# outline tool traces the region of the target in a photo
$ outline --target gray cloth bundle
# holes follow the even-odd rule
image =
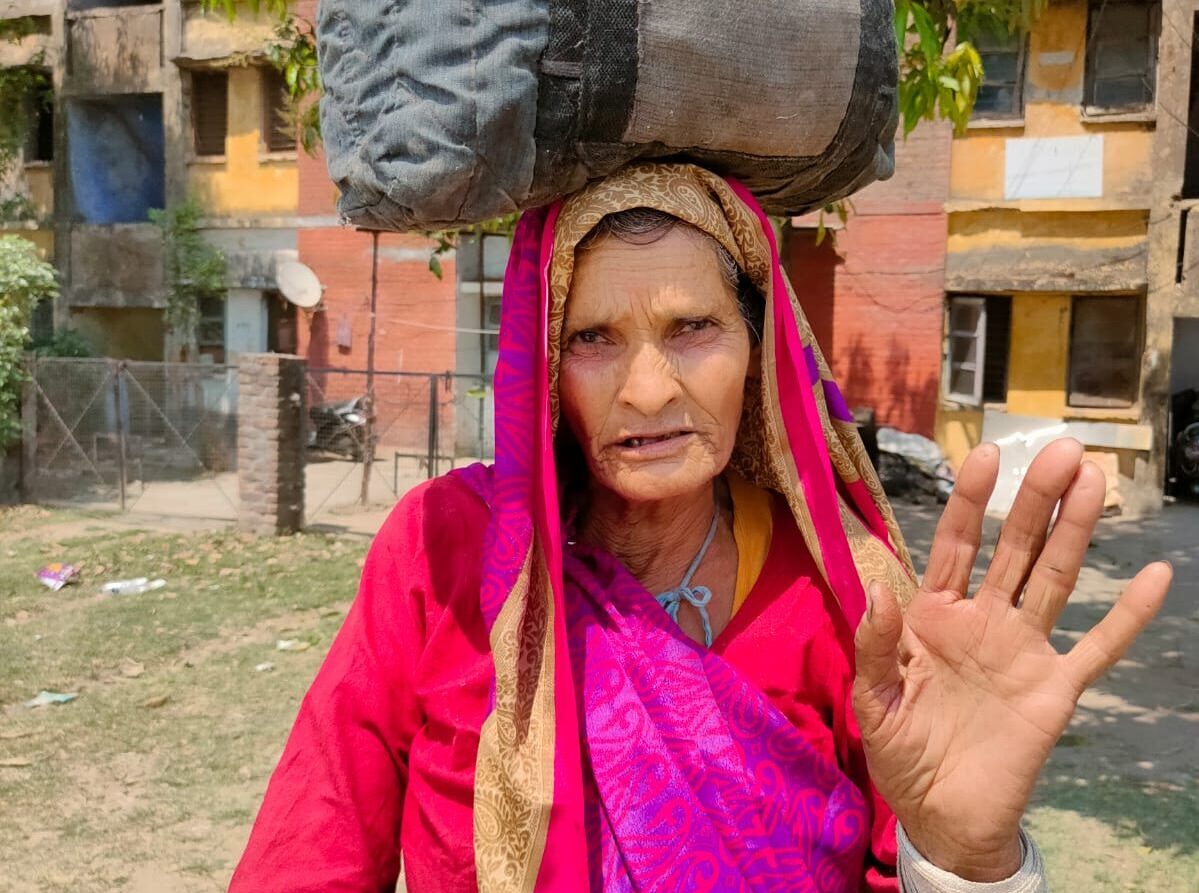
[[[553,200],[640,158],[688,160],[741,180],[771,213],[798,213],[828,203],[892,172],[898,71],[890,0],[321,0],[317,29],[324,94],[320,114],[330,174],[341,191],[339,210],[353,224],[387,230],[434,229],[473,223]]]

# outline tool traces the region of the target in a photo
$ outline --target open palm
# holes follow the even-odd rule
[[[858,631],[854,702],[872,778],[916,847],[931,861],[963,877],[983,881],[1007,877],[1020,865],[1019,824],[1041,768],[1070,719],[1082,691],[1116,661],[1161,605],[1172,575],[1166,563],[1150,564],[1133,580],[1111,611],[1066,654],[1059,655],[1047,638],[1073,589],[1103,502],[1106,481],[1097,466],[1082,462],[1082,446],[1064,439],[1048,446],[1033,462],[1003,530],[985,580],[971,599],[967,597],[970,577],[980,544],[983,514],[998,473],[998,448],[982,445],[968,457],[936,533],[922,587],[903,613],[889,591],[877,585],[870,592],[871,609]],[[1050,533],[1047,528],[1060,501],[1060,511]]]

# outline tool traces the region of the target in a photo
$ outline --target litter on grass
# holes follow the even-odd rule
[[[30,700],[24,702],[24,707],[32,709],[51,705],[55,705],[68,703],[74,700],[78,697],[78,693],[63,693],[44,690]]]
[[[36,575],[38,580],[53,591],[58,591],[68,584],[74,582],[79,573],[79,566],[61,562],[54,562],[40,569]]]
[[[160,578],[151,580],[145,577],[141,577],[128,580],[112,581],[103,585],[102,592],[107,595],[118,596],[138,595],[150,591],[160,589],[166,586],[166,581]]]

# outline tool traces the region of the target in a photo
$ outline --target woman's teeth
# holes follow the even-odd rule
[[[649,444],[660,442],[677,436],[677,432],[654,437],[636,438],[629,438],[624,443],[628,446],[634,448]]]

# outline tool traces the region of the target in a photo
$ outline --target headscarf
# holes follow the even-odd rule
[[[835,384],[779,261],[773,227],[747,189],[689,164],[640,164],[629,167],[551,206],[526,212],[518,223],[504,284],[498,364],[495,377],[496,451],[494,467],[474,483],[491,506],[481,598],[495,666],[494,705],[481,730],[474,796],[474,843],[480,891],[586,891],[611,855],[599,851],[584,809],[590,782],[584,775],[587,715],[579,701],[580,675],[592,672],[582,647],[568,648],[579,600],[572,587],[608,587],[604,597],[636,599],[637,582],[616,572],[594,575],[565,554],[554,445],[557,424],[559,340],[579,242],[608,214],[642,206],[667,212],[719,241],[766,299],[760,377],[747,378],[744,409],[730,465],[750,482],[781,494],[849,628],[855,629],[865,609],[865,586],[882,580],[905,602],[914,590],[910,558],[849,411]],[[697,646],[664,637],[662,647],[675,647],[706,686],[725,685],[722,665]],[[811,870],[831,876],[844,868],[839,842]],[[639,620],[647,635],[666,635],[668,628],[648,614]],[[831,803],[845,793],[832,779],[822,795]]]

